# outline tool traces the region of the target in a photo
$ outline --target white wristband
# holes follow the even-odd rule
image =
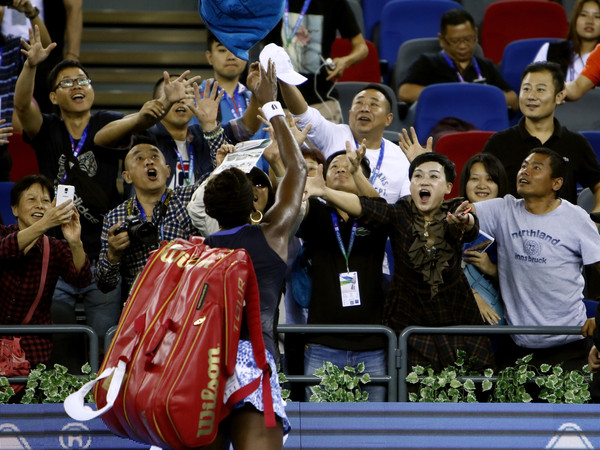
[[[286,116],[281,105],[279,101],[273,101],[263,104],[262,109],[263,113],[269,122],[273,117],[278,116]]]

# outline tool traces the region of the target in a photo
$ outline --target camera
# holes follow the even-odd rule
[[[127,232],[130,240],[133,242],[139,242],[146,245],[155,245],[158,241],[158,229],[153,223],[145,221],[140,216],[127,216],[123,223],[115,232],[116,235],[122,232]]]

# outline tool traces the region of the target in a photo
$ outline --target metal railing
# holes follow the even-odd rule
[[[318,333],[337,334],[345,333],[364,334],[380,334],[386,337],[387,341],[387,375],[381,376],[371,376],[372,382],[379,384],[387,384],[387,395],[388,401],[396,401],[397,397],[398,375],[395,358],[397,341],[397,335],[391,328],[380,325],[277,325],[277,333],[289,333],[312,334]],[[287,375],[288,381],[292,383],[317,384],[320,380],[318,377],[310,375]]]
[[[99,340],[97,334],[91,327],[84,325],[59,325],[50,324],[46,325],[0,325],[0,335],[4,336],[17,335],[57,334],[59,333],[72,334],[84,334],[88,336],[89,340],[89,362],[93,373],[97,372],[99,367]],[[10,377],[9,380],[12,384],[25,384],[28,377],[22,376],[20,377]]]
[[[479,325],[465,325],[463,326],[435,327],[421,327],[413,326],[405,328],[400,334],[398,341],[399,360],[398,365],[399,372],[398,401],[402,402],[406,402],[408,398],[406,379],[408,372],[408,338],[414,334],[449,334],[482,335],[519,334],[552,335],[581,335],[581,327],[571,326],[513,326],[503,325],[499,326]]]

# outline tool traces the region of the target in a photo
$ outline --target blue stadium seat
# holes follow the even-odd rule
[[[446,117],[456,117],[471,123],[476,126],[479,131],[499,131],[509,127],[508,111],[504,94],[500,89],[495,86],[471,83],[442,83],[428,86],[422,91],[416,104],[414,125],[420,142],[424,143],[439,120]]]
[[[13,215],[10,203],[10,192],[14,184],[15,183],[8,181],[10,182],[0,182],[0,215],[5,225],[17,224],[16,218]]]
[[[379,24],[383,7],[389,0],[364,0],[360,3],[362,3],[363,16],[365,31],[364,38],[373,41],[374,39],[373,33],[375,28]]]
[[[502,58],[501,65],[501,73],[506,81],[510,84],[514,91],[518,93],[520,90],[521,79],[523,71],[527,65],[531,63],[542,45],[548,42],[554,42],[560,40],[556,38],[531,38],[529,39],[523,39],[511,42],[505,47]]]
[[[385,4],[381,16],[381,20],[379,44],[379,54],[380,58],[387,61],[391,72],[395,62],[399,47],[407,40],[426,37],[437,37],[440,30],[440,22],[442,14],[450,9],[461,8],[460,4],[451,0],[393,0]]]

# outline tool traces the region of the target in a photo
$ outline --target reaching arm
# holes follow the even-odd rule
[[[346,154],[351,164],[350,169],[352,175],[356,186],[358,195],[370,197],[380,197],[379,193],[374,189],[369,180],[365,176],[361,167],[361,162],[363,159],[366,152],[366,139],[363,140],[355,152],[352,150],[350,142],[346,140]]]
[[[579,75],[574,81],[568,82],[566,84],[566,101],[575,101],[579,99],[587,92],[595,87],[593,82],[590,79],[583,75]]]
[[[404,83],[399,87],[398,96],[398,100],[409,103],[413,103],[417,101],[421,93],[425,86],[411,83]]]
[[[294,115],[300,115],[304,113],[308,108],[308,104],[299,90],[296,86],[287,84],[280,81],[279,85],[281,93],[286,105],[290,112]]]
[[[82,26],[82,0],[63,0],[66,13],[66,31],[65,36],[67,51],[65,57],[72,60],[79,61],[80,55],[80,48],[83,24]]]
[[[502,92],[504,93],[507,105],[510,109],[514,111],[518,111],[519,110],[518,99],[517,94],[513,91],[512,90],[507,92]]]
[[[130,114],[120,119],[110,122],[97,132],[94,138],[94,142],[96,145],[108,147],[116,145],[120,141],[127,136],[150,127],[160,120],[165,114],[162,104],[157,100],[150,100],[144,104],[138,113]]]
[[[297,143],[291,131],[287,125],[284,114],[271,116],[271,112],[265,111],[273,128],[282,161],[286,168],[284,175],[277,190],[274,205],[270,208],[263,221],[263,232],[267,241],[271,247],[283,260],[287,259],[288,240],[292,229],[296,221],[300,208],[306,177],[306,164],[301,154]],[[261,80],[255,94],[259,103],[264,105],[276,99],[277,91],[277,82],[274,64],[270,61],[266,74],[260,65]]]
[[[306,197],[314,196],[322,198],[335,207],[347,212],[350,216],[359,217],[362,213],[362,208],[359,197],[355,194],[332,189],[326,186],[323,176],[323,166],[319,164],[316,175],[307,179],[304,193]]]
[[[331,70],[327,69],[328,74],[327,79],[328,80],[341,77],[346,69],[351,66],[354,65],[363,60],[367,57],[369,51],[364,38],[360,33],[351,39],[352,49],[348,55],[341,57],[334,58],[333,61],[335,64],[335,69]]]
[[[40,28],[36,25],[33,30],[30,30],[30,38],[29,43],[22,41],[24,48],[20,50],[27,58],[24,64],[16,84],[14,98],[14,108],[23,127],[23,129],[30,139],[34,139],[41,127],[43,119],[42,114],[33,101],[33,94],[37,65],[46,59],[51,51],[56,47],[56,43],[52,43],[45,48],[41,42]]]
[[[407,130],[403,128],[401,133],[398,134],[399,138],[399,146],[406,156],[409,162],[412,162],[420,154],[433,151],[433,138],[430,136],[427,140],[426,147],[422,147],[419,142],[414,127],[410,127],[410,136]]]
[[[110,122],[97,132],[94,138],[94,144],[102,146],[114,146],[125,137],[137,132],[151,127],[162,119],[167,113],[175,102],[187,98],[191,98],[193,94],[187,92],[187,88],[196,81],[198,77],[186,80],[189,71],[185,71],[175,80],[171,81],[169,75],[166,71],[163,73],[164,79],[164,86],[163,93],[159,99],[154,99],[149,101],[144,104],[138,113],[128,115],[118,120]]]
[[[75,214],[72,202],[66,202],[61,205],[55,206],[55,199],[50,207],[46,210],[42,218],[28,227],[18,232],[17,237],[19,251],[23,251],[35,243],[37,239],[53,227],[66,224],[72,221]],[[75,227],[79,224],[78,213],[76,219],[77,224],[72,225],[71,228]],[[85,260],[85,254],[83,259]]]
[[[259,62],[255,62],[250,65],[246,83],[246,86],[250,89],[253,94],[247,108],[242,117],[242,122],[246,128],[252,135],[257,132],[261,124],[258,114],[259,103],[254,94],[260,80]]]

